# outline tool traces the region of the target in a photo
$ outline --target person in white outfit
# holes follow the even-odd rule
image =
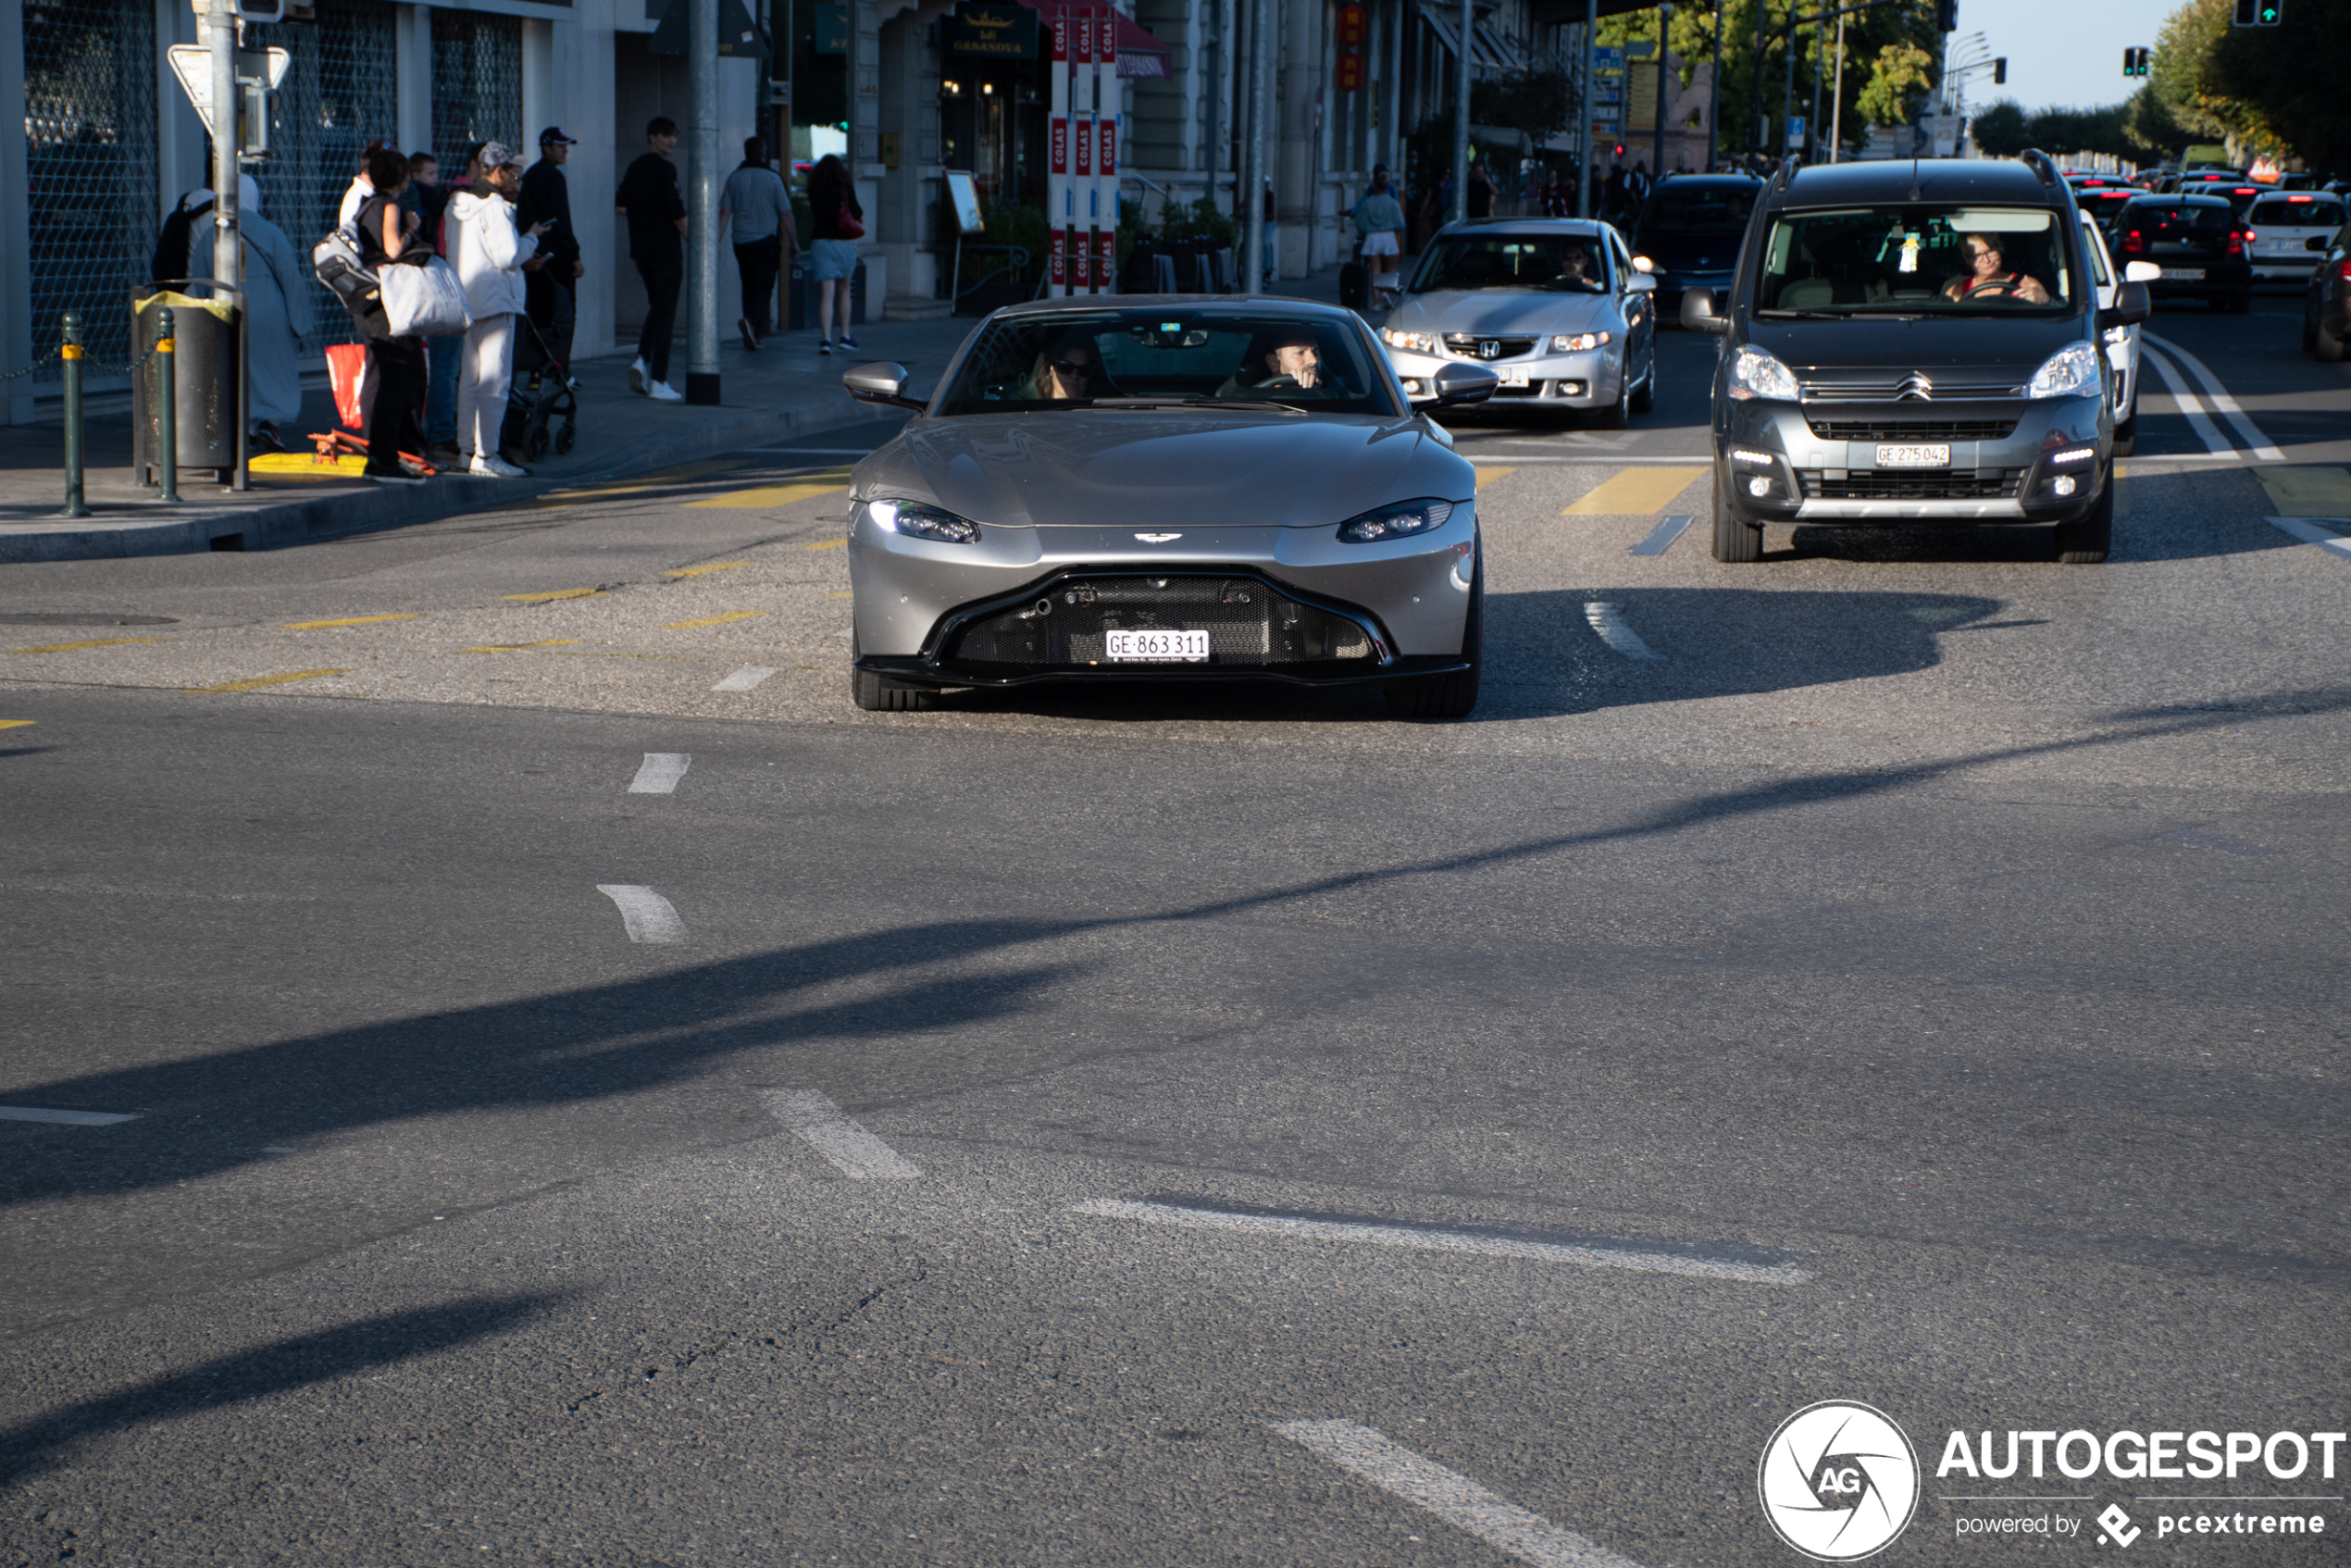
[[[512,198],[518,189],[524,160],[502,143],[484,143],[478,160],[481,172],[476,186],[456,195],[447,210],[456,233],[450,250],[473,322],[466,336],[459,381],[457,442],[472,454],[468,471],[479,476],[518,477],[529,471],[505,460],[499,451],[512,371],[516,317],[527,308],[524,264],[534,255],[546,223],[535,224],[528,234],[517,234]]]

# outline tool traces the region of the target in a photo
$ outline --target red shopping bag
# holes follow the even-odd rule
[[[339,417],[344,427],[355,430],[365,430],[366,421],[363,385],[367,365],[367,350],[363,343],[329,344],[326,353],[331,386]]]

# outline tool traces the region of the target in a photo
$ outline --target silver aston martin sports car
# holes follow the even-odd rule
[[[1351,312],[1305,302],[1175,297],[1036,302],[996,312],[966,339],[933,392],[910,396],[902,366],[865,365],[844,378],[853,397],[917,410],[899,436],[860,462],[852,477],[849,557],[853,592],[852,697],[865,709],[928,708],[941,689],[1055,680],[1247,678],[1378,686],[1401,716],[1459,717],[1477,700],[1484,582],[1472,470],[1439,427],[1414,411],[1368,330]],[[1449,366],[1435,402],[1471,402],[1491,394],[1497,379],[1479,367]]]
[[[1657,386],[1655,279],[1636,268],[1614,229],[1588,220],[1512,218],[1478,220],[1446,227],[1434,235],[1379,334],[1411,397],[1433,397],[1431,379],[1442,365],[1463,360],[1486,365],[1501,379],[1497,399],[1540,410],[1597,411],[1607,426],[1623,429],[1631,414],[1651,408]]]

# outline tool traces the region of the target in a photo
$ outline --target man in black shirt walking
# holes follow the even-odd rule
[[[545,339],[550,352],[569,372],[576,319],[576,282],[585,272],[569,207],[567,183],[562,168],[575,142],[555,126],[543,129],[540,139],[541,159],[523,175],[516,221],[518,230],[526,232],[540,222],[553,225],[541,235],[537,255],[525,265],[527,315]]]
[[[649,303],[637,359],[630,371],[632,389],[659,401],[682,402],[684,397],[667,384],[666,379],[683,274],[683,243],[688,219],[675,168],[667,159],[678,141],[678,128],[671,118],[656,116],[647,126],[648,152],[628,166],[616,199],[616,211],[628,219],[631,255],[647,290]]]

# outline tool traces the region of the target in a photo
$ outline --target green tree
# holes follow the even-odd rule
[[[2152,80],[2128,102],[2127,132],[2136,151],[2134,156],[2143,161],[2158,161],[2177,157],[2193,140],[2188,131],[2178,122]]]
[[[2256,104],[2231,94],[2223,81],[2218,56],[2232,31],[2233,0],[2188,0],[2163,23],[2151,62],[2150,83],[2180,127],[2202,139],[2233,135],[2260,146],[2274,141]]]
[[[1868,81],[1855,102],[1859,113],[1872,125],[1897,126],[1909,124],[1930,95],[1934,80],[1935,56],[1913,43],[1884,44],[1872,67]]]
[[[2344,86],[2345,39],[2351,36],[2351,0],[2284,0],[2281,24],[2275,28],[2232,29],[2213,45],[2200,81],[2223,103],[2246,106],[2246,124],[2254,129],[2238,134],[2273,154],[2300,156],[2312,168],[2338,173],[2351,168],[2351,97]]]
[[[1995,103],[1977,112],[1971,118],[1970,132],[1976,144],[1987,156],[2013,157],[2033,144],[2028,118],[2016,101],[2005,99]]]

